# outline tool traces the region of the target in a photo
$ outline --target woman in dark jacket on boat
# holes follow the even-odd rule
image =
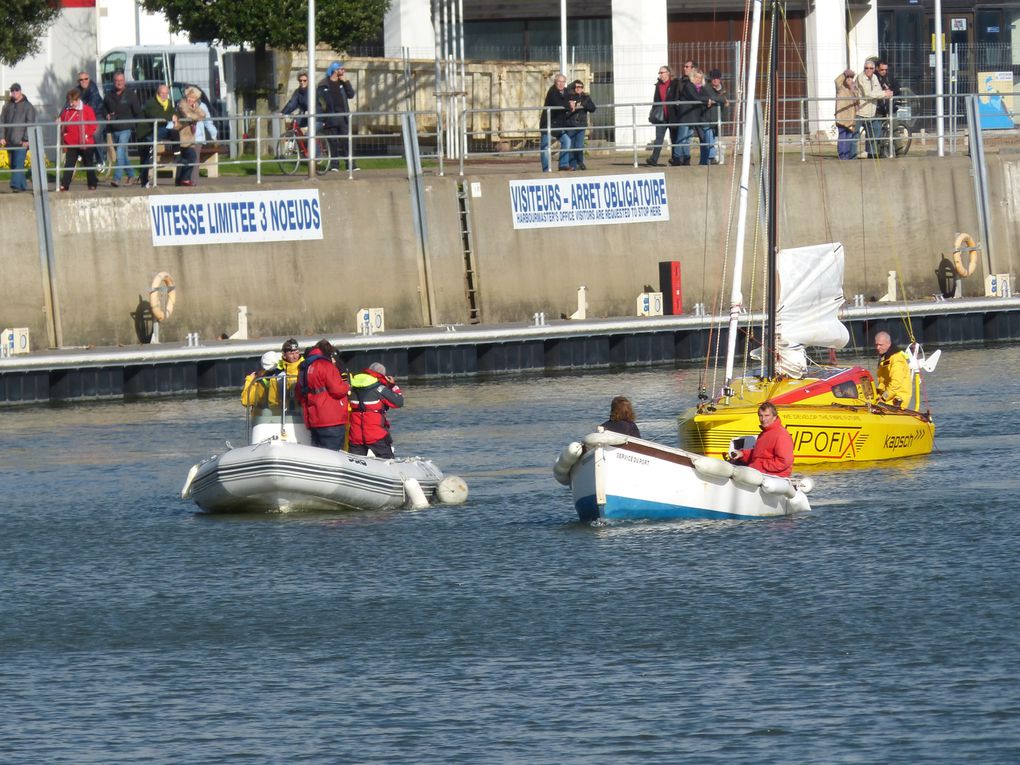
[[[622,396],[617,396],[612,400],[609,419],[600,426],[605,430],[629,436],[640,438],[640,432],[635,422],[635,414],[630,400]]]

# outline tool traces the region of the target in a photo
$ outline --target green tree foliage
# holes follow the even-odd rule
[[[47,30],[59,13],[59,4],[51,0],[3,0],[5,23],[0,26],[0,63],[13,66],[23,59],[38,52]]]
[[[293,50],[305,47],[307,39],[307,0],[164,0],[142,0],[146,10],[162,12],[168,19],[174,31],[189,33],[192,40],[198,42],[217,42],[227,45]],[[316,40],[339,50],[376,39],[382,27],[383,17],[392,0],[316,0]]]

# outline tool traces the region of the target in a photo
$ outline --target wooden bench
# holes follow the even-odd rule
[[[200,173],[203,168],[208,178],[219,178],[218,158],[221,153],[227,153],[227,147],[214,143],[205,143],[198,150],[198,169]],[[170,151],[168,146],[161,143],[158,147],[157,162],[157,173],[161,171],[172,174],[175,172],[176,158]]]

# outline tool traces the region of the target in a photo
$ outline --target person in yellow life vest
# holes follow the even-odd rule
[[[388,375],[385,366],[376,361],[351,378],[348,452],[365,456],[371,451],[374,456],[389,459],[394,458],[393,441],[390,431],[390,424],[386,415],[389,409],[403,407],[404,395],[393,377]]]
[[[912,389],[911,382],[911,374],[906,354],[893,344],[889,333],[882,331],[876,334],[874,339],[875,347],[880,356],[876,377],[877,391],[882,402],[900,408],[906,407],[911,398]]]
[[[282,357],[278,365],[280,369],[286,371],[286,384],[288,396],[287,405],[288,410],[297,408],[297,403],[294,394],[296,384],[301,363],[304,359],[299,343],[296,339],[292,338],[283,343],[281,349]]]
[[[281,354],[276,351],[268,351],[261,356],[260,368],[246,377],[240,400],[244,406],[251,408],[253,413],[257,414],[268,408],[273,414],[279,414],[280,409],[279,379],[281,358]]]

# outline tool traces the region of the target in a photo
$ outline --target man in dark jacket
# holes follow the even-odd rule
[[[107,94],[103,102],[106,119],[110,121],[109,132],[116,148],[116,159],[111,186],[118,187],[126,174],[126,186],[135,182],[135,171],[128,158],[128,146],[133,135],[134,121],[143,113],[136,94],[127,87],[124,73],[119,70],[114,73],[112,90]]]
[[[344,448],[345,432],[348,419],[348,394],[350,387],[341,375],[334,361],[335,349],[327,339],[321,339],[306,355],[298,375],[297,391],[298,399],[302,407],[304,422],[311,435],[312,445],[338,451]]]
[[[160,141],[167,141],[173,143],[180,140],[177,131],[166,126],[172,121],[175,107],[170,97],[169,87],[165,84],[160,84],[154,97],[147,102],[142,109],[141,118],[137,128],[137,140],[139,144],[139,153],[141,173],[140,183],[147,188],[150,186],[149,178],[150,164],[152,157],[153,126],[157,131],[156,137]]]
[[[566,124],[566,116],[570,109],[570,105],[566,85],[566,77],[558,71],[554,76],[554,83],[547,91],[540,120],[540,153],[542,172],[550,171],[551,159],[550,143],[553,138],[560,141],[558,169],[562,171],[570,170],[569,157],[570,142],[565,130]]]
[[[895,151],[889,151],[888,140],[890,125],[889,119],[891,102],[901,94],[901,88],[898,82],[890,72],[888,62],[883,59],[877,62],[875,72],[884,91],[888,91],[891,95],[876,103],[875,119],[881,120],[882,134],[886,139],[881,148],[882,155],[892,159],[896,156]]]
[[[339,156],[346,157],[349,153],[349,144],[348,135],[349,129],[350,99],[354,99],[356,92],[349,80],[345,79],[345,70],[342,62],[334,61],[327,67],[325,79],[320,82],[317,89],[317,104],[319,113],[323,115],[323,135],[327,138],[332,154],[329,171],[339,172]],[[356,165],[345,160],[345,168],[354,171],[359,169]]]
[[[36,119],[36,111],[25,96],[19,83],[13,83],[9,88],[10,98],[0,114],[0,122],[4,127],[0,137],[0,148],[7,148],[11,171],[10,188],[15,192],[27,191],[27,187],[24,168],[28,146],[28,132],[27,123],[33,123]]]

